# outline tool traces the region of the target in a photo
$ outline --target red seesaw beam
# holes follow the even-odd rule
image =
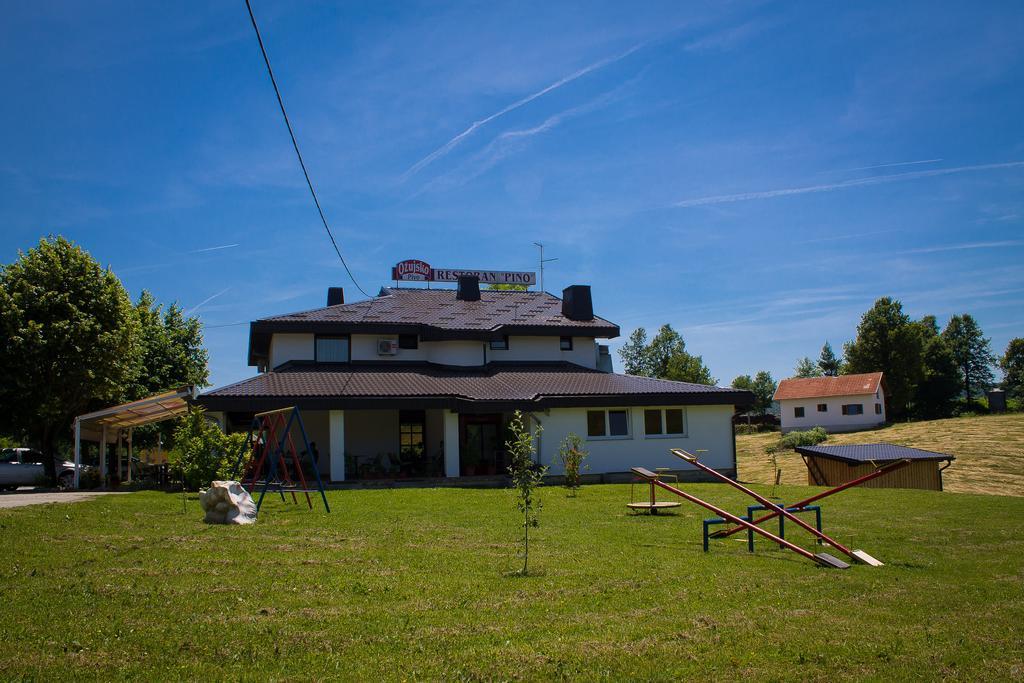
[[[700,506],[725,519],[749,529],[798,554],[825,567],[847,569],[849,565],[834,557],[825,553],[815,554],[746,521],[726,511],[668,484],[659,480],[656,474],[642,467],[632,467],[632,472],[655,485]]]
[[[874,566],[880,566],[880,562],[863,551],[857,550],[852,550],[831,538],[784,508],[777,505],[768,499],[727,476],[700,462],[696,456],[680,448],[671,448],[671,453],[719,480],[730,485],[753,498],[777,515],[781,515],[793,522],[816,537],[829,544],[852,559]]]
[[[872,472],[833,488],[787,506],[788,509],[797,509],[805,507],[814,502],[859,485],[888,473],[909,465],[912,460],[904,459],[878,468]],[[711,534],[711,538],[726,538],[745,529],[741,526],[736,526],[729,529],[723,529]],[[770,512],[753,521],[753,524],[758,525],[771,520],[779,516],[778,512]]]

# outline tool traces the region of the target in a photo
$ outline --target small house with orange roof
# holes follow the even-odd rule
[[[806,378],[793,378],[781,380],[773,397],[780,405],[782,433],[821,427],[830,432],[853,431],[881,426],[886,422],[885,395],[885,386],[882,372]]]

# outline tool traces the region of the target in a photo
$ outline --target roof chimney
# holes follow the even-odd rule
[[[344,304],[344,292],[342,287],[328,287],[327,306],[332,306]]]
[[[569,319],[579,321],[589,321],[594,319],[590,286],[586,285],[573,285],[563,289],[562,306],[562,314]]]
[[[457,294],[456,298],[460,300],[471,301],[477,301],[481,298],[480,294],[479,277],[474,275],[462,275],[458,276]]]

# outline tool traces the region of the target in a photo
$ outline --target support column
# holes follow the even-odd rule
[[[343,410],[330,410],[329,415],[329,444],[330,454],[329,458],[330,468],[330,481],[344,481],[346,477],[345,466],[345,416]]]
[[[127,480],[129,484],[132,482],[133,449],[133,428],[129,427],[127,441],[128,449],[128,457]]]
[[[452,411],[446,411],[444,414],[444,444],[445,476],[451,478],[455,478],[460,476],[460,444],[459,413]]]
[[[122,431],[119,427],[117,430],[116,443],[116,476],[119,486],[121,482],[122,470]]]
[[[106,487],[107,483],[107,426],[103,425],[101,430],[100,453],[99,463],[100,467],[100,474],[101,486]]]
[[[74,465],[73,486],[74,490],[79,488],[79,477],[81,462],[81,425],[77,416],[74,421]]]

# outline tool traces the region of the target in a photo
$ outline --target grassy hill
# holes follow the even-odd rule
[[[893,424],[880,429],[851,433],[831,435],[826,443],[835,445],[885,442],[955,455],[957,459],[943,474],[944,490],[952,492],[1024,496],[1024,414],[1017,413]],[[778,432],[737,436],[737,458],[740,479],[751,482],[771,483],[774,476],[773,465],[764,448],[779,439]],[[778,454],[779,465],[783,472],[782,481],[787,484],[807,484],[806,468],[799,455],[790,451]]]

